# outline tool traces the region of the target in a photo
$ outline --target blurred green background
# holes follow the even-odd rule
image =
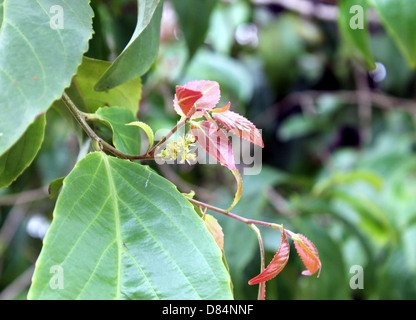
[[[197,15],[210,23],[203,45],[197,45],[191,57],[173,5],[165,0],[159,55],[151,70],[144,76],[139,118],[155,130],[174,127],[178,118],[171,105],[176,86],[197,79],[215,80],[221,85],[221,107],[231,100],[231,109],[247,117],[262,131],[265,147],[262,151],[262,171],[257,175],[245,175],[242,199],[232,211],[245,217],[283,224],[287,229],[304,234],[316,244],[322,263],[320,278],[301,276],[304,267],[293,246],[288,265],[275,279],[267,283],[267,299],[416,299],[416,185],[415,128],[416,102],[412,102],[415,90],[415,73],[409,68],[399,50],[380,24],[371,24],[371,47],[378,66],[375,72],[368,72],[359,58],[352,59],[347,46],[340,36],[336,19],[307,16],[287,8],[278,1],[256,0],[217,1],[211,12],[200,10]],[[68,174],[84,151],[71,127],[54,109],[47,113],[48,124],[44,144],[35,161],[13,185],[0,191],[0,299],[25,299],[33,267],[41,248],[42,238],[48,228],[56,199],[48,199],[47,189],[50,181]],[[111,61],[123,50],[134,30],[137,14],[137,0],[97,0],[92,2],[95,34],[86,56]],[[257,275],[260,267],[260,256],[256,237],[252,230],[240,222],[211,213],[219,220],[225,235],[225,254],[231,273],[236,299],[256,299],[258,287],[247,285],[248,280]],[[235,187],[232,175],[221,166],[204,165],[151,165],[162,175],[176,184],[181,192],[196,191],[196,198],[224,208],[231,203]],[[265,243],[267,264],[279,247],[280,235],[277,231],[261,228]],[[362,266],[364,283],[361,288],[350,287],[356,273],[354,266]],[[335,9],[338,1],[312,1]],[[198,25],[189,25],[198,33]]]

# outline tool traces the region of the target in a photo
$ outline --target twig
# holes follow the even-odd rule
[[[88,124],[86,120],[93,120],[91,121],[99,120],[94,114],[90,114],[81,112],[76,106],[67,94],[64,91],[62,98],[63,101],[80,125],[84,130],[93,142],[97,142],[101,149],[105,149],[112,153],[119,158],[123,159],[127,159],[132,161],[137,160],[154,160],[159,159],[154,156],[155,151],[173,135],[176,131],[187,123],[191,119],[187,118],[177,123],[177,125],[160,141],[147,153],[142,155],[132,155],[126,154],[120,151],[99,137],[92,129]]]
[[[22,204],[31,202],[43,199],[48,197],[48,188],[46,187],[36,189],[22,192],[21,193],[6,195],[0,198],[0,207],[3,206],[8,206],[13,205],[17,202],[19,202],[19,204]]]
[[[8,214],[6,219],[3,224],[0,230],[0,277],[3,270],[4,257],[4,253],[13,239],[18,229],[26,215],[28,211],[28,204],[21,204],[18,199],[13,207]]]
[[[62,98],[63,101],[73,115],[74,117],[90,138],[92,140],[96,142],[103,148],[114,154],[116,156],[122,159],[135,160],[154,160],[154,157],[147,155],[129,155],[122,152],[115,148],[111,145],[99,137],[92,129],[87,123],[83,113],[77,108],[68,95],[64,91]]]
[[[30,285],[32,276],[35,268],[35,265],[33,265],[27,269],[16,279],[0,293],[0,300],[11,300],[13,299]]]
[[[266,196],[270,203],[278,213],[279,213],[286,216],[292,216],[296,214],[296,212],[289,207],[288,201],[273,188],[269,187],[266,191]]]
[[[251,225],[259,225],[263,226],[268,227],[282,231],[283,229],[282,225],[272,223],[258,220],[248,219],[235,214],[230,212],[228,212],[222,209],[205,203],[185,196],[186,199],[190,202],[199,206],[221,214],[239,221],[244,223],[250,226]],[[289,238],[293,239],[293,238],[297,236],[292,232],[290,230],[284,229],[286,234]]]
[[[259,244],[261,259],[261,268],[260,273],[264,272],[265,266],[265,256],[263,240],[261,234],[260,230],[254,225],[249,223],[249,227],[253,229],[255,232],[257,236]],[[259,287],[258,296],[258,300],[265,300],[266,294],[266,282],[260,282]]]
[[[177,123],[175,127],[161,140],[148,152],[149,156],[155,155],[154,154],[160,146],[164,144],[176,131],[187,123],[190,119],[191,118],[187,118]]]
[[[360,135],[362,139],[365,144],[370,142],[372,134],[371,129],[372,111],[371,104],[370,89],[366,73],[364,73],[361,69],[354,65],[353,67],[354,71],[354,75],[357,88],[358,113],[360,124]]]

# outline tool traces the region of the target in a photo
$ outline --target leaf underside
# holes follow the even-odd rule
[[[213,113],[212,115],[217,122],[225,129],[230,132],[252,143],[259,145],[261,147],[265,147],[260,132],[253,123],[246,118],[235,112],[229,110],[219,113]]]
[[[273,258],[266,269],[257,276],[253,278],[249,281],[249,284],[252,285],[264,282],[272,279],[278,275],[284,268],[288,262],[290,250],[290,246],[285,233],[282,229],[281,238],[281,243],[278,251]]]
[[[88,48],[88,42],[92,35],[92,22],[93,12],[89,4],[89,0],[67,1],[63,0],[21,0],[7,1],[1,0],[2,15],[0,31],[0,155],[9,149],[23,134],[31,123],[42,113],[46,112],[55,100],[59,98],[66,87],[70,84],[84,53]],[[64,14],[64,29],[52,28],[51,24],[56,18],[50,12],[53,6],[61,8]]]
[[[147,72],[150,68],[157,56],[159,48],[160,28],[163,4],[163,0],[137,0],[138,10],[138,19],[135,31],[130,41],[123,51],[101,77],[95,85],[96,91],[102,91],[114,88],[130,80],[141,76]]]
[[[107,156],[100,151],[89,154],[77,164],[75,168],[66,178],[55,209],[53,222],[44,240],[44,245],[37,263],[28,297],[32,299],[232,299],[229,276],[222,261],[222,253],[192,206],[177,190],[175,186],[146,167],[136,163]],[[54,266],[60,266],[64,273],[62,289],[53,289],[50,283],[56,280],[50,272]]]
[[[321,263],[319,258],[318,251],[314,244],[307,238],[301,234],[297,234],[300,240],[295,240],[294,244],[297,251],[307,270],[302,272],[303,275],[311,275],[317,272],[319,278],[321,267]]]

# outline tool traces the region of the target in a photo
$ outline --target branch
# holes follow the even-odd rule
[[[257,236],[259,244],[261,259],[261,266],[260,273],[264,272],[265,266],[265,256],[263,240],[260,231],[255,225],[251,224],[248,226],[254,230]],[[259,300],[265,300],[266,294],[266,282],[262,282],[259,284],[258,299]]]
[[[154,160],[154,157],[147,155],[129,155],[122,152],[118,150],[98,136],[87,123],[85,115],[79,110],[67,94],[64,91],[62,98],[63,101],[73,115],[74,117],[90,138],[93,141],[97,142],[101,148],[103,148],[114,154],[116,156],[122,159],[127,159],[132,161],[135,160]]]
[[[0,300],[12,300],[22,292],[28,287],[29,287],[31,282],[32,276],[36,265],[32,265],[27,269],[16,279],[9,285],[0,293]]]
[[[36,189],[22,192],[21,193],[6,195],[0,198],[0,207],[3,206],[7,206],[16,204],[18,201],[18,204],[22,204],[31,202],[39,200],[41,200],[48,197],[48,187],[44,187]]]
[[[248,219],[224,210],[222,209],[205,203],[185,196],[186,199],[190,202],[201,207],[208,209],[239,221],[244,223],[250,226],[251,225],[259,225],[268,227],[282,231],[283,229],[282,225],[272,223],[258,220]],[[284,229],[285,232],[288,237],[292,239],[297,236],[294,233],[286,229]]]
[[[363,70],[355,65],[353,65],[355,81],[358,89],[357,91],[358,113],[360,125],[360,134],[362,138],[364,143],[369,143],[371,140],[371,127],[372,113],[370,92],[371,92],[368,81],[366,73],[362,71]]]
[[[164,144],[176,131],[187,123],[190,119],[191,118],[187,118],[183,120],[177,123],[177,124],[168,134],[151,149],[148,154],[151,156],[154,155],[154,154],[160,146]]]

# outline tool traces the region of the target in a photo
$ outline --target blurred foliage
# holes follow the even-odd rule
[[[414,114],[400,109],[382,110],[373,105],[370,123],[363,123],[357,103],[344,99],[337,92],[357,89],[357,70],[363,72],[362,67],[346,55],[335,22],[306,18],[276,5],[256,5],[248,0],[218,1],[211,14],[205,42],[190,60],[185,39],[172,5],[166,0],[162,22],[159,55],[151,70],[142,79],[143,84],[139,118],[155,130],[172,127],[178,119],[171,105],[175,86],[194,79],[205,79],[219,81],[222,93],[220,106],[231,100],[232,109],[245,115],[261,129],[265,144],[260,175],[244,175],[244,191],[240,202],[232,211],[247,218],[258,219],[284,224],[286,228],[304,234],[316,244],[323,264],[320,278],[302,276],[303,265],[298,257],[290,259],[287,266],[278,277],[267,283],[267,299],[416,299],[416,171]],[[72,128],[54,108],[47,115],[46,135],[41,150],[33,164],[8,188],[0,191],[0,298],[24,299],[30,278],[26,277],[26,285],[19,285],[19,279],[35,262],[41,246],[42,233],[50,220],[55,200],[48,198],[45,190],[50,182],[68,174],[85,150]],[[136,21],[136,0],[98,0],[93,2],[95,35],[91,42],[87,57],[111,61],[122,51],[133,33]],[[224,230],[224,248],[237,299],[256,299],[258,287],[246,283],[259,272],[260,258],[256,236],[247,226],[226,217],[215,215]],[[232,202],[235,181],[221,166],[185,165],[152,167],[175,183],[182,192],[196,191],[196,196],[212,204],[225,208]],[[415,75],[385,30],[379,26],[371,28],[371,47],[375,60],[384,66],[388,76],[375,82],[368,72],[363,73],[370,89],[408,99],[414,98]],[[262,229],[268,258],[269,262],[279,246],[280,234],[274,230]],[[359,264],[364,270],[364,289],[350,289],[351,267]],[[296,99],[296,92],[323,92],[309,99]],[[24,194],[14,203],[14,195],[30,190],[38,190],[26,203]],[[363,129],[369,130],[371,139],[365,140],[362,134]],[[284,99],[291,94],[293,99]]]

